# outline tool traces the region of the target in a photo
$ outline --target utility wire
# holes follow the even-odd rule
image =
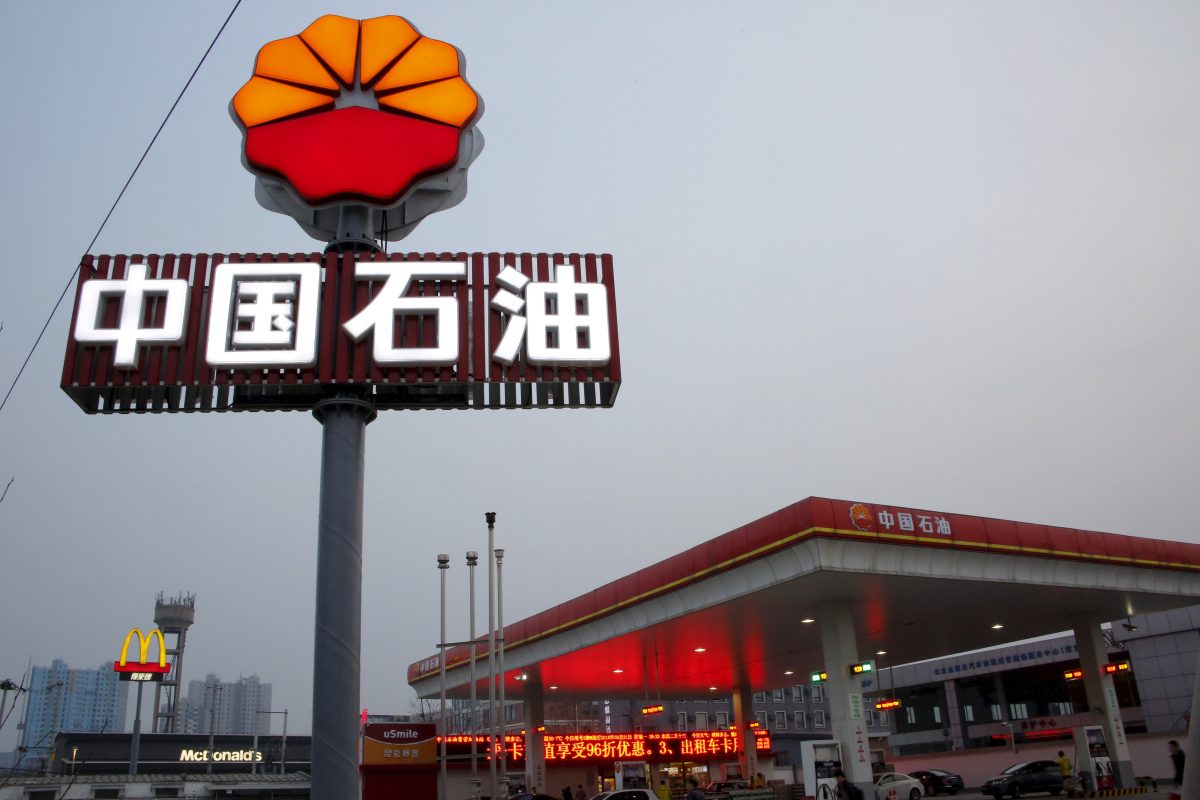
[[[15,480],[15,476],[11,476],[10,481],[6,485],[4,489],[2,494],[0,494],[0,503],[2,503],[6,496],[8,491],[12,484]]]
[[[236,0],[229,14],[214,37],[164,118],[114,201],[84,253],[89,253],[97,241],[120,201],[148,155],[150,151],[201,67],[243,0]],[[63,290],[51,311],[0,404],[0,411],[2,411],[43,337],[59,307],[73,284],[81,264],[77,264]]]

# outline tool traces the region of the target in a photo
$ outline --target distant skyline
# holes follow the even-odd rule
[[[485,511],[497,511],[496,545],[505,548],[505,619],[517,621],[810,495],[1199,542],[1191,500],[1200,466],[1196,298],[1200,296],[1200,5],[1183,1],[841,3],[819,2],[505,3],[260,0],[239,7],[96,244],[93,253],[314,252],[323,245],[257,204],[228,106],[263,43],[296,34],[324,12],[360,18],[397,13],[466,54],[466,77],[486,104],[478,128],[485,140],[462,205],[431,216],[392,251],[608,252],[613,254],[624,385],[612,410],[383,413],[368,427],[364,530],[362,706],[374,714],[411,712],[406,666],[434,652],[438,634],[436,554],[448,552],[450,638],[467,636],[465,551],[486,549]],[[155,593],[182,589],[197,593],[196,622],[188,636],[185,676],[261,674],[298,735],[309,729],[320,426],[307,413],[85,416],[59,388],[70,296],[0,416],[0,485],[16,478],[0,506],[0,678],[20,679],[28,663],[97,664],[112,657],[129,627],[151,627]],[[6,391],[89,240],[233,2],[120,0],[94,5],[51,0],[0,6],[0,81],[11,110],[0,129],[5,179],[0,226],[10,250],[0,269],[0,383]],[[17,744],[11,720],[0,733],[0,752]]]

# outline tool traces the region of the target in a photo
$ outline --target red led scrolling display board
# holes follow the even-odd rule
[[[599,764],[625,760],[634,760],[661,763],[687,761],[708,761],[720,759],[735,759],[740,749],[739,736],[733,731],[719,731],[595,734],[544,734],[542,743],[545,761],[549,764]],[[505,737],[506,760],[515,765],[523,763],[525,756],[524,737],[510,735]],[[452,735],[446,737],[448,756],[469,755],[471,735]],[[773,745],[767,731],[754,731],[756,751],[769,753]],[[487,737],[475,736],[478,751],[486,754]]]
[[[608,254],[361,254],[332,252],[325,254],[204,254],[84,257],[60,385],[87,413],[188,412],[310,409],[333,390],[352,389],[378,408],[451,408],[607,407],[614,404],[621,380],[612,262]]]

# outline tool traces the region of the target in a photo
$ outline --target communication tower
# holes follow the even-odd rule
[[[194,621],[195,607],[195,594],[180,591],[175,597],[165,598],[163,592],[157,593],[154,620],[157,627],[162,633],[167,647],[166,653],[170,668],[161,683],[155,683],[154,713],[151,731],[171,733],[178,732],[179,690],[182,680],[183,657],[187,631]]]

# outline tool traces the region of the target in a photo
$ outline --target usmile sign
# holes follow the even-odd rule
[[[402,238],[426,215],[459,203],[466,194],[466,171],[483,146],[475,125],[483,105],[463,76],[463,56],[454,46],[423,36],[403,18],[391,16],[359,21],[328,14],[295,36],[268,43],[259,52],[251,79],[234,95],[229,111],[243,132],[242,162],[255,177],[255,196],[265,208],[291,216],[312,237],[331,243],[324,253],[221,253],[85,256],[82,261],[61,386],[86,413],[307,410],[335,391],[352,390],[376,408],[611,407],[621,382],[612,258],[608,254],[459,252],[382,254],[374,242]]]

